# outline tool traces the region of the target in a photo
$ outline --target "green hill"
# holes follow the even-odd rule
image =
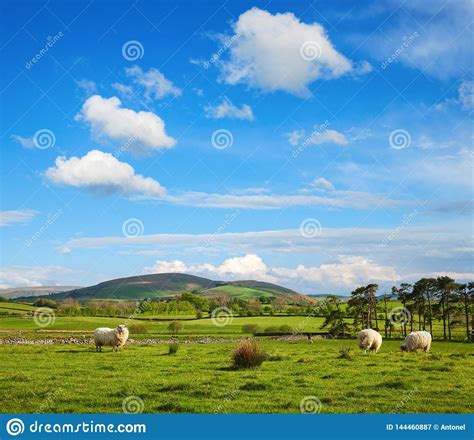
[[[185,291],[192,291],[204,297],[211,298],[221,295],[243,298],[256,297],[267,297],[271,298],[282,295],[285,299],[300,303],[314,302],[311,298],[284,287],[269,283],[250,280],[226,282],[212,280],[187,274],[175,273],[165,273],[122,278],[108,281],[92,286],[53,294],[46,297],[53,299],[60,299],[71,298],[83,300],[90,299],[127,299],[160,298],[170,298]]]

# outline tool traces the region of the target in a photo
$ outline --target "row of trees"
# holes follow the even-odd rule
[[[443,324],[443,333],[444,339],[452,340],[452,326],[460,324],[463,320],[466,330],[466,337],[470,338],[470,329],[474,323],[474,318],[471,314],[474,300],[474,282],[470,282],[465,284],[455,282],[455,280],[446,276],[435,278],[424,278],[418,281],[413,285],[402,283],[399,288],[393,287],[392,293],[397,294],[404,307],[410,312],[412,316],[418,315],[418,329],[426,329],[433,333],[433,320],[441,320]],[[409,323],[411,332],[416,324],[412,318]],[[404,321],[403,331],[406,336],[408,323]]]
[[[359,287],[352,291],[346,308],[337,297],[330,297],[318,307],[318,311],[325,319],[322,328],[326,328],[331,332],[344,335],[351,328],[355,331],[365,328],[373,328],[380,331],[380,320],[386,337],[390,337],[395,326],[399,324],[404,337],[409,331],[418,330],[426,330],[433,334],[433,325],[435,321],[442,322],[444,339],[452,340],[452,330],[454,326],[465,325],[466,339],[471,339],[474,322],[473,308],[474,300],[474,282],[462,284],[447,276],[435,278],[423,278],[413,284],[402,283],[399,287],[393,286],[392,291],[392,296],[400,301],[403,307],[394,308],[390,298],[386,294],[381,298],[377,296],[378,284],[372,284]],[[353,318],[350,327],[347,318]]]

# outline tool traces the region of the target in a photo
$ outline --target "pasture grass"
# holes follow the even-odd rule
[[[259,368],[232,370],[231,354],[237,345],[230,342],[207,344],[181,344],[178,353],[168,357],[166,345],[129,345],[116,354],[106,347],[102,353],[95,353],[92,346],[76,345],[16,346],[0,345],[0,413],[121,413],[123,399],[129,396],[138,396],[144,401],[144,413],[298,413],[301,399],[307,396],[316,396],[322,401],[321,413],[472,413],[474,389],[471,379],[474,363],[473,344],[435,341],[431,353],[405,353],[399,351],[400,342],[385,340],[379,354],[365,354],[357,349],[355,340],[316,340],[313,344],[303,341],[291,342],[275,341],[261,342],[269,357]],[[341,358],[340,353],[352,349],[350,359]]]

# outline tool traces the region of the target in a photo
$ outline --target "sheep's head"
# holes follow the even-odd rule
[[[405,345],[401,345],[403,346],[400,346],[401,351],[407,351],[407,346]]]
[[[117,325],[116,331],[120,334],[124,333],[125,329],[127,328],[126,325],[119,325],[118,327]]]

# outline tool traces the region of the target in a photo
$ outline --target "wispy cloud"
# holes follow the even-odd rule
[[[27,223],[31,220],[37,215],[37,211],[26,209],[20,210],[0,211],[0,227],[10,226],[16,224],[20,224]]]

